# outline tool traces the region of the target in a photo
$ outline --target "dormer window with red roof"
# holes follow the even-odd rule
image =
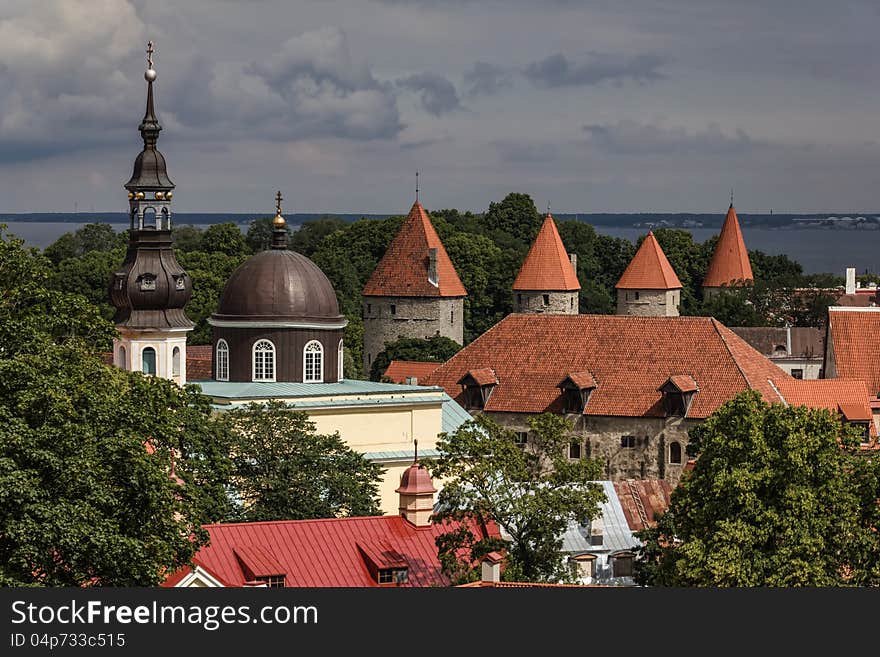
[[[667,417],[685,417],[695,394],[699,391],[697,384],[693,377],[689,375],[673,375],[658,389],[663,395],[663,403],[665,412]]]
[[[468,409],[484,409],[495,387],[499,383],[494,371],[489,368],[480,368],[482,369],[469,370],[457,383],[462,386],[464,397],[465,407]]]
[[[375,543],[358,541],[357,547],[366,566],[371,575],[378,585],[404,585],[408,583],[408,564],[404,557],[387,542],[381,541]]]
[[[404,584],[408,582],[408,568],[399,568],[395,569],[382,569],[378,571],[377,580],[378,584]]]
[[[592,392],[597,386],[595,379],[590,372],[586,371],[569,373],[557,386],[562,392],[563,400],[563,412],[570,413],[583,414],[585,408]]]

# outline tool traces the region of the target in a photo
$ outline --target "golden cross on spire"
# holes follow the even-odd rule
[[[148,69],[152,69],[153,67],[152,55],[154,52],[154,43],[150,40],[147,45],[146,51],[147,55],[147,59]]]
[[[276,195],[276,213],[279,217],[282,212],[282,206],[281,204],[283,199],[281,191],[279,190]]]

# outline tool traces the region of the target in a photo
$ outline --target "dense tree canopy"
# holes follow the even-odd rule
[[[317,433],[314,424],[304,412],[290,410],[281,402],[271,402],[265,405],[254,404],[224,412],[220,420],[227,431],[232,457],[232,471],[229,484],[235,503],[231,519],[253,521],[379,515],[378,484],[384,470],[347,446],[337,434],[327,435]]]
[[[698,456],[694,470],[684,476],[672,495],[669,512],[661,517],[657,527],[640,533],[645,544],[637,573],[642,584],[670,586],[825,586],[880,584],[880,462],[859,450],[859,432],[841,423],[838,414],[827,411],[765,403],[757,392],[745,392],[719,409],[692,434],[694,451]]]
[[[94,345],[106,344],[116,331],[85,298],[45,288],[50,276],[48,260],[0,231],[0,372],[0,584],[67,586],[95,585],[144,586],[157,584],[166,572],[188,562],[206,536],[199,523],[223,514],[225,493],[216,480],[223,475],[223,460],[209,447],[215,432],[206,399],[169,381],[108,367],[94,351]],[[176,476],[170,476],[174,459]]]
[[[510,539],[506,546],[508,559],[505,575],[507,579],[530,581],[555,581],[569,577],[562,555],[562,537],[570,521],[582,522],[599,516],[599,503],[606,501],[602,487],[590,482],[601,478],[602,464],[594,459],[569,460],[568,454],[570,423],[560,416],[548,413],[530,418],[529,443],[523,447],[516,445],[513,432],[503,428],[486,416],[478,416],[451,434],[444,434],[438,442],[439,458],[429,465],[432,476],[444,479],[444,486],[439,494],[436,521],[441,522],[473,518],[480,522],[495,521]],[[457,581],[477,578],[471,566],[481,554],[497,547],[497,540],[479,540],[469,531],[458,529],[439,537],[438,544],[440,557],[446,571]]]
[[[442,363],[449,359],[461,349],[461,345],[445,336],[433,336],[427,339],[411,338],[402,338],[390,343],[386,343],[385,349],[374,358],[370,373],[371,380],[379,381],[392,360],[424,361]]]

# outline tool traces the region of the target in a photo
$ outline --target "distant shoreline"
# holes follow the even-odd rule
[[[793,230],[804,229],[817,230],[880,230],[880,213],[865,213],[761,214],[737,213],[741,223],[744,227]],[[725,217],[723,213],[706,214],[690,213],[561,213],[553,215],[558,221],[576,219],[596,226],[644,228],[681,228],[685,229],[706,228],[720,228]],[[120,212],[78,212],[74,213],[0,213],[0,223],[69,223],[74,224],[93,223],[128,224],[128,214]],[[230,222],[245,226],[255,219],[270,217],[265,213],[181,213],[174,214],[175,223],[181,225],[205,225]],[[331,218],[353,221],[363,218],[372,219],[383,219],[396,215],[385,214],[330,213],[293,213],[284,215],[292,226],[322,218]]]

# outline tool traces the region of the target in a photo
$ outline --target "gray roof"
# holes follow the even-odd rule
[[[415,455],[412,450],[397,450],[393,451],[373,452],[364,453],[363,456],[369,460],[375,462],[384,462],[388,463],[403,462],[413,462]],[[441,453],[435,449],[420,449],[418,453],[419,459],[432,459],[437,458]]]
[[[443,388],[435,387],[406,385],[347,379],[334,383],[261,382],[229,382],[210,380],[189,382],[199,385],[205,395],[218,399],[240,400],[247,399],[267,399],[271,398],[288,399],[299,397],[338,396],[343,395],[403,393],[412,392],[443,392]]]
[[[583,553],[612,553],[631,549],[640,543],[633,535],[630,529],[614,487],[612,481],[599,481],[595,483],[601,484],[608,500],[601,505],[601,515],[592,522],[594,527],[601,526],[603,531],[603,544],[599,546],[590,545],[589,532],[589,527],[586,528],[586,538],[577,522],[571,522],[563,537],[563,550],[568,553],[576,554]]]

